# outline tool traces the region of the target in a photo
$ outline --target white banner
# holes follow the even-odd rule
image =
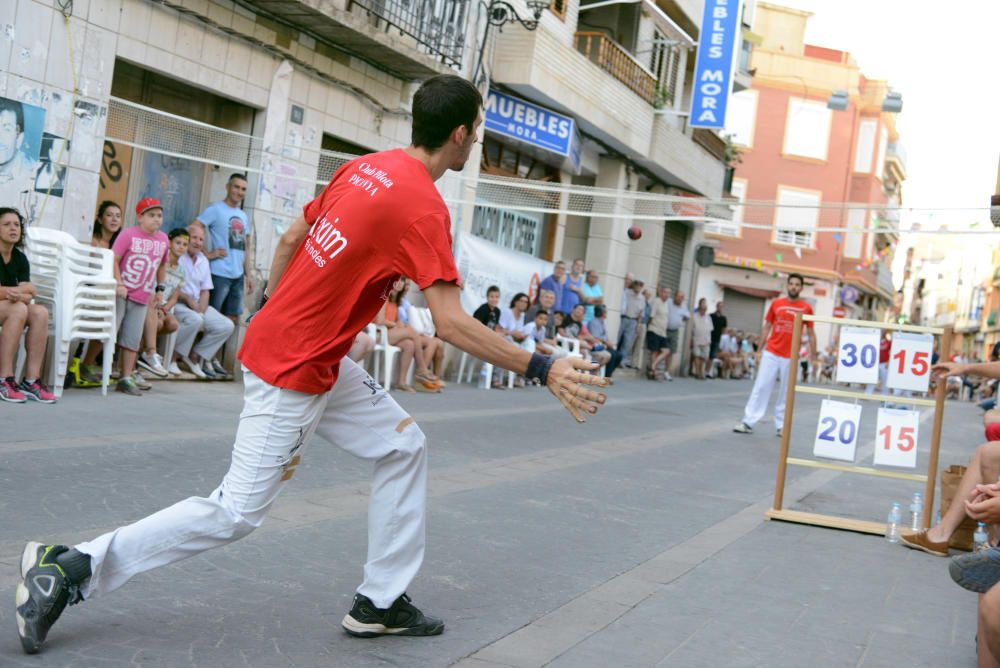
[[[501,289],[500,308],[508,307],[511,299],[517,292],[523,292],[533,299],[541,281],[552,273],[553,263],[527,254],[501,247],[491,242],[468,233],[462,233],[459,238],[456,250],[456,263],[463,281],[462,304],[467,312],[472,313],[486,301],[486,291],[493,284]]]

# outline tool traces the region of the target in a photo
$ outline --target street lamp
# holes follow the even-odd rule
[[[902,96],[899,92],[891,91],[886,94],[882,104],[881,111],[889,113],[901,113],[903,105]],[[835,90],[828,99],[827,104],[827,108],[834,110],[847,110],[849,105],[849,96],[847,90]]]
[[[529,0],[525,3],[533,18],[522,18],[517,12],[513,5],[505,0],[492,0],[488,4],[481,0],[480,4],[486,9],[487,25],[482,39],[473,81],[478,85],[480,72],[482,68],[485,49],[489,36],[491,28],[495,27],[502,32],[503,26],[512,23],[520,23],[527,31],[533,31],[538,27],[542,13],[549,5],[549,0]]]

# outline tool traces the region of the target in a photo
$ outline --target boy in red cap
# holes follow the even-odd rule
[[[115,276],[118,286],[117,318],[119,327],[118,346],[121,351],[121,375],[115,390],[134,396],[142,396],[134,376],[138,350],[141,342],[148,302],[154,292],[160,293],[164,291],[165,269],[169,248],[169,239],[160,229],[163,218],[162,204],[155,198],[148,197],[141,200],[136,206],[138,225],[121,231],[112,248],[116,261],[114,266]]]

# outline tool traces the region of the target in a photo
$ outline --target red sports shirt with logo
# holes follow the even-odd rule
[[[277,287],[266,306],[252,318],[238,357],[247,368],[270,385],[318,395],[332,388],[338,376],[340,360],[348,353],[356,335],[376,316],[396,281],[405,275],[423,289],[438,281],[460,282],[453,257],[449,213],[425,165],[399,149],[359,157],[341,167],[319,197],[304,206],[303,216],[310,227],[307,237],[293,255]]]
[[[765,317],[766,321],[771,323],[772,327],[767,343],[766,350],[779,357],[790,358],[792,337],[794,325],[794,317],[796,313],[812,315],[813,311],[810,305],[804,300],[800,299],[793,302],[787,298],[779,298],[772,303]],[[812,322],[804,322],[804,326],[812,333]]]

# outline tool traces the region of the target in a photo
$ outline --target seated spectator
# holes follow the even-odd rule
[[[178,265],[184,268],[185,282],[178,291],[174,314],[179,323],[174,352],[175,361],[183,365],[198,378],[214,380],[226,378],[225,369],[213,357],[233,333],[235,325],[232,320],[224,316],[209,304],[212,282],[209,262],[202,251],[205,237],[205,230],[200,222],[195,221],[188,226],[189,242],[187,252],[179,258]],[[204,334],[195,346],[195,340],[200,330]]]
[[[2,207],[0,211],[0,400],[15,403],[24,403],[28,398],[43,403],[55,403],[56,397],[40,379],[41,368],[47,343],[49,314],[45,307],[32,302],[38,290],[30,281],[30,262],[22,250],[24,241],[24,220],[17,209]],[[19,385],[15,380],[15,364],[22,334],[24,334],[26,354],[25,373]]]
[[[487,301],[478,307],[472,316],[478,320],[485,326],[494,331],[496,330],[501,316],[501,312],[498,306],[500,300],[501,294],[499,287],[492,285],[487,289]]]
[[[138,225],[121,231],[112,249],[115,255],[114,273],[118,286],[118,300],[116,312],[120,328],[118,343],[121,356],[121,374],[115,390],[133,396],[140,396],[141,377],[135,377],[137,356],[142,343],[143,328],[148,308],[148,303],[155,293],[162,293],[165,289],[165,264],[169,256],[169,239],[160,229],[163,217],[162,205],[155,198],[144,198],[136,206]]]
[[[375,343],[374,339],[363,331],[357,334],[350,350],[347,355],[352,361],[360,364],[364,358],[374,350]]]
[[[595,318],[585,324],[590,335],[610,356],[605,366],[605,375],[610,378],[622,360],[622,353],[610,341],[606,326],[607,311],[603,305],[599,305],[594,308]]]
[[[837,350],[835,345],[831,343],[824,350],[820,355],[820,365],[819,382],[822,383],[825,381],[833,384],[834,380],[837,363]]]
[[[549,290],[544,289],[540,289],[538,295],[536,302],[527,311],[525,315],[525,320],[529,323],[534,321],[536,315],[540,310],[544,310],[552,315],[556,300],[555,293]]]
[[[179,263],[180,258],[186,255],[189,244],[189,233],[183,227],[171,231],[168,235],[170,255],[165,268],[166,278],[164,282],[164,291],[151,300],[147,312],[147,318],[144,328],[144,350],[140,354],[137,361],[138,365],[160,377],[165,377],[170,374],[157,351],[157,336],[172,333],[178,329],[178,322],[172,311],[178,300],[180,287],[186,282],[184,268]],[[172,361],[171,365],[175,370],[175,375],[180,375],[180,371]]]
[[[400,348],[401,352],[397,382],[391,389],[411,393],[418,391],[431,392],[440,392],[442,388],[440,381],[431,373],[424,356],[419,333],[411,327],[399,321],[399,306],[402,300],[406,282],[402,280],[397,282],[375,319],[375,324],[386,327],[389,344]],[[415,362],[416,366],[414,377],[417,382],[415,386],[411,386],[406,382],[411,361]]]
[[[100,205],[92,229],[91,246],[110,250],[122,228],[123,220],[121,207],[113,201],[105,200]]]
[[[410,283],[404,277],[398,311],[400,322],[416,330],[420,336],[419,341],[423,356],[432,372],[432,377],[436,379],[438,384],[443,388],[444,382],[441,377],[444,355],[444,341],[435,336],[432,322],[416,321],[412,314],[413,306],[406,297]],[[431,320],[429,312],[427,310],[427,320]]]
[[[583,355],[601,366],[607,365],[611,359],[611,354],[590,333],[583,322],[585,309],[583,304],[577,304],[566,317],[562,326],[562,335],[568,338],[577,339],[580,343],[580,350]]]
[[[529,305],[529,297],[524,293],[516,293],[510,303],[510,308],[502,310],[500,320],[497,331],[505,336],[511,341],[520,347],[531,352],[535,351],[534,339],[528,336],[525,321],[525,314]]]

